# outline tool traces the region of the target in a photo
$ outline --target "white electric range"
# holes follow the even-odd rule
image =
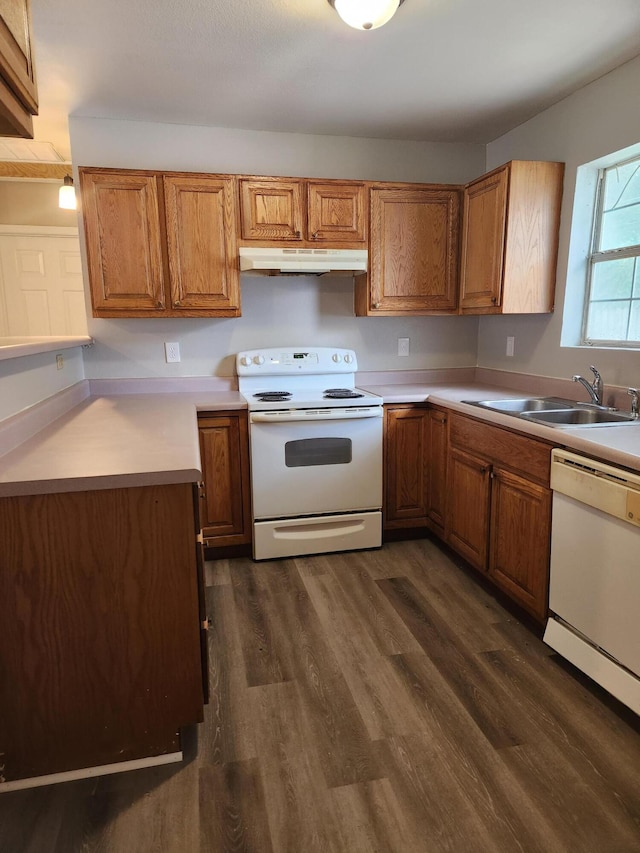
[[[356,356],[354,351],[340,348],[286,347],[241,352],[236,356],[239,390],[247,401],[249,412],[253,525],[253,556],[257,560],[326,552],[380,547],[382,531],[382,398],[355,387]]]

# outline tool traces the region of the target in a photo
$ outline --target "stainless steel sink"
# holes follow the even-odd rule
[[[567,410],[547,411],[534,413],[528,412],[521,413],[521,418],[556,427],[567,426],[608,426],[612,425],[640,423],[632,414],[624,412],[597,409],[576,408]]]
[[[487,400],[481,401],[461,401],[467,404],[503,413],[518,415],[525,412],[534,412],[556,410],[570,407],[574,404],[570,401],[558,398],[526,398],[522,399]]]
[[[627,424],[640,424],[640,420],[636,418],[630,413],[553,397],[536,397],[515,399],[472,401],[462,401],[466,404],[558,428],[607,426]]]

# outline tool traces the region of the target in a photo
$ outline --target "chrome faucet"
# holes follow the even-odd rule
[[[631,413],[635,419],[640,418],[640,408],[639,399],[640,391],[635,388],[629,388],[627,392],[631,399]]]
[[[592,403],[601,406],[603,399],[603,381],[601,375],[595,366],[591,365],[590,368],[594,375],[594,379],[593,383],[589,383],[587,379],[579,375],[573,375],[573,381],[582,384],[589,393]]]

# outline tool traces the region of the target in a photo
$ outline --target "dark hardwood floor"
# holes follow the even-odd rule
[[[640,850],[640,737],[637,719],[560,659],[433,543],[429,539],[385,545],[381,551],[301,558],[257,564],[248,559],[222,560],[207,565],[211,699],[195,745],[189,732],[186,763],[0,796],[0,852],[8,853],[71,853],[89,851],[188,853],[195,851],[265,853],[490,853],[633,853]]]

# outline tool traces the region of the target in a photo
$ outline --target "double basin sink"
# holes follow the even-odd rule
[[[558,428],[607,426],[631,424],[640,424],[640,420],[629,412],[552,397],[473,401],[461,401],[467,404],[488,410],[510,415],[528,421]]]

